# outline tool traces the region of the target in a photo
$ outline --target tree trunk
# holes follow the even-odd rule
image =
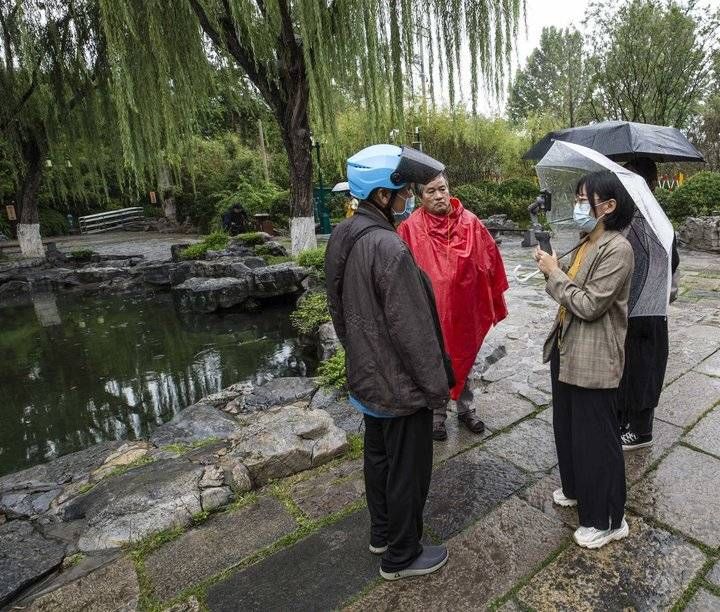
[[[292,26],[287,4],[280,2],[283,25],[280,36],[279,55],[279,63],[281,98],[273,106],[278,121],[281,127],[283,142],[288,155],[291,196],[291,254],[295,256],[304,250],[316,247],[315,222],[312,205],[313,200],[312,158],[308,109],[310,93],[303,51]]]
[[[32,136],[24,141],[22,146],[25,168],[20,184],[17,200],[20,207],[19,223],[17,227],[17,235],[21,252],[24,257],[45,258],[45,250],[41,240],[38,211],[38,198],[43,171],[43,160],[44,156],[37,140]]]

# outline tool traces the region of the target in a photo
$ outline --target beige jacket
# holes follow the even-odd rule
[[[594,244],[589,245],[575,279],[571,280],[563,270],[556,270],[547,278],[546,291],[556,301],[567,308],[559,344],[560,362],[559,381],[586,388],[610,389],[618,387],[624,369],[624,349],[628,315],[627,306],[634,263],[632,247],[620,233],[615,231],[605,231]],[[545,343],[543,353],[544,362],[548,362],[558,337],[560,322],[557,316],[552,330]]]

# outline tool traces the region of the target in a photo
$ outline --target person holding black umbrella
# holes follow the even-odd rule
[[[625,366],[618,393],[619,415],[622,429],[621,440],[623,450],[628,451],[647,447],[653,445],[653,419],[663,386],[669,351],[667,317],[656,314],[649,316],[640,303],[643,291],[653,291],[658,294],[655,300],[666,300],[665,287],[645,282],[653,261],[653,251],[660,251],[647,230],[646,222],[641,214],[637,213],[625,235],[633,248],[635,263],[635,268],[628,305],[629,320],[625,346]],[[658,184],[658,175],[656,163],[648,157],[638,157],[625,164],[626,168],[643,177],[652,192]],[[671,264],[673,287],[670,298],[671,303],[677,294],[677,272],[679,257],[675,241],[673,239]]]

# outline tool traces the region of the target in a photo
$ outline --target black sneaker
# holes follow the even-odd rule
[[[653,442],[652,434],[639,435],[629,429],[626,433],[621,434],[621,443],[623,451],[630,451],[651,446]]]
[[[426,545],[418,558],[408,567],[402,570],[390,572],[380,569],[381,576],[386,580],[392,581],[408,577],[426,575],[435,572],[446,564],[448,559],[448,552],[446,547],[442,545],[436,546]]]
[[[448,436],[446,428],[444,421],[443,423],[437,423],[433,425],[432,437],[434,441],[442,441],[446,440]]]

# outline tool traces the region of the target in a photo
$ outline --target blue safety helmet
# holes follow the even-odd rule
[[[412,148],[385,144],[381,144],[368,147],[358,152],[347,160],[347,175],[350,191],[353,196],[361,200],[366,200],[375,189],[384,188],[395,190],[402,189],[410,182],[427,183],[443,171],[445,167],[442,163],[423,153]]]

